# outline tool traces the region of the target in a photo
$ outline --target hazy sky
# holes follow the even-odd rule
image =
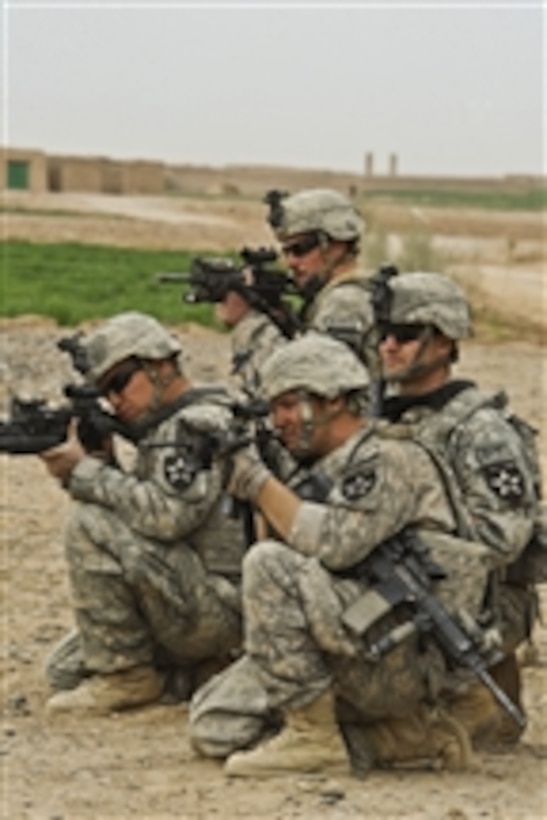
[[[398,153],[400,174],[502,175],[506,173],[545,173],[545,7],[543,2],[431,2],[333,3],[171,2],[3,0],[2,142],[17,147],[42,149],[49,153],[89,154],[220,166],[230,164],[265,164],[362,171],[365,152],[373,152],[377,173],[387,172],[390,153]]]

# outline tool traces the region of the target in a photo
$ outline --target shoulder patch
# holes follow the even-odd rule
[[[513,461],[500,461],[500,462],[489,464],[482,469],[488,486],[499,498],[509,503],[517,503],[521,501],[525,493],[525,482],[524,477],[517,464]]]
[[[166,457],[164,461],[164,475],[167,482],[175,489],[181,491],[187,489],[191,484],[195,476],[195,470],[188,462],[180,451]]]
[[[375,467],[371,465],[362,465],[343,477],[341,488],[342,495],[349,501],[354,501],[362,498],[369,494],[375,486],[377,481],[377,473]]]

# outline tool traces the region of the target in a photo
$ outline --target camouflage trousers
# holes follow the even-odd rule
[[[500,629],[503,640],[503,650],[505,654],[511,654],[517,647],[530,638],[534,626],[539,617],[539,600],[537,591],[532,585],[524,586],[508,583],[501,583],[498,589],[497,596],[497,613],[500,625]]]
[[[245,655],[198,690],[190,703],[190,728],[192,743],[203,754],[222,758],[238,749],[251,746],[280,721],[283,711],[306,705],[331,686],[338,698],[365,722],[407,713],[426,698],[434,698],[445,680],[445,665],[439,650],[433,646],[420,646],[413,635],[379,661],[371,660],[367,653],[367,644],[399,624],[405,613],[384,615],[370,630],[365,639],[350,634],[342,622],[342,614],[366,589],[365,583],[332,574],[315,559],[302,556],[282,543],[266,541],[255,545],[245,556],[243,568],[243,591],[245,630]]]
[[[110,511],[92,504],[81,504],[76,507],[65,533],[65,547],[77,629],[56,647],[46,662],[46,675],[54,688],[71,688],[85,675],[119,671],[136,665],[157,663],[159,658],[163,664],[184,667],[209,659],[226,657],[241,644],[240,592],[236,584],[221,576],[209,572],[196,552],[183,543],[167,544],[146,539],[135,532]]]

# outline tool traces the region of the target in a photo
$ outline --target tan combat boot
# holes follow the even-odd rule
[[[285,725],[279,734],[250,751],[233,753],[225,763],[225,773],[231,776],[252,777],[256,778],[299,773],[350,774],[349,758],[335,719],[333,694],[329,690],[303,709],[287,712]]]
[[[46,705],[46,714],[72,713],[102,715],[146,704],[157,700],[161,695],[163,683],[154,667],[142,665],[108,675],[94,675],[83,682],[73,690],[58,692],[49,699]]]
[[[421,707],[406,717],[385,719],[363,728],[364,740],[370,749],[375,764],[382,766],[393,766],[399,764],[412,765],[427,765],[436,768],[442,768],[454,771],[469,768],[473,765],[473,756],[469,736],[465,728],[458,721],[441,709]]]

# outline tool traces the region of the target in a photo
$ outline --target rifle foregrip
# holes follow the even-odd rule
[[[396,627],[387,634],[383,636],[370,646],[368,650],[369,655],[375,660],[378,660],[391,651],[410,636],[416,632],[416,624],[412,621],[408,621]]]

